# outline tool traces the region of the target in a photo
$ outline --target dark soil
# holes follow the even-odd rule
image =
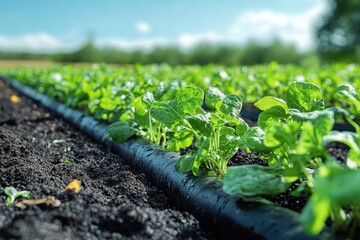
[[[43,109],[31,100],[10,89],[8,85],[0,81],[0,235],[0,239],[210,239],[209,235],[201,230],[199,222],[189,213],[176,211],[168,204],[166,196],[157,188],[149,184],[146,178],[143,174],[135,172],[118,156],[112,153],[103,146],[97,144],[56,116]],[[26,190],[31,191],[31,199],[38,199],[53,195],[62,202],[58,208],[47,205],[28,206],[19,208],[12,205],[6,207],[6,197],[2,190],[8,186],[12,186],[19,190]],[[80,179],[82,188],[78,194],[70,190],[65,190],[67,186],[74,179]],[[20,96],[20,102],[14,103],[10,101],[12,95]]]
[[[246,152],[245,150],[241,149],[240,148],[230,160],[229,160],[228,164],[229,168],[231,166],[236,166],[252,164],[256,164],[264,166],[268,166],[267,162],[260,158],[256,153],[252,152]]]

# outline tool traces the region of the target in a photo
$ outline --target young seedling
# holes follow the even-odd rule
[[[181,117],[181,121],[175,122],[176,126],[183,130],[186,133],[190,133],[195,139],[195,146],[196,150],[188,154],[182,156],[175,167],[178,171],[186,173],[191,171],[195,176],[200,175],[201,168],[205,170],[206,174],[211,175],[221,176],[226,173],[227,161],[237,152],[239,137],[238,133],[242,133],[241,129],[248,129],[247,125],[243,120],[238,117],[242,106],[241,98],[233,94],[226,95],[216,88],[208,88],[205,93],[201,92],[201,98],[187,97],[179,98],[178,95],[173,108],[167,110],[180,109],[180,106],[190,105],[183,109],[183,114],[177,114]],[[201,108],[204,96],[208,111],[206,111]],[[189,88],[183,90],[183,95],[187,94],[190,95]],[[189,99],[193,99],[193,105],[187,103]],[[199,107],[192,110],[193,106],[195,106],[194,101]],[[162,120],[159,116],[158,121]],[[179,137],[178,141],[183,140]],[[178,139],[171,139],[173,141]]]
[[[16,198],[29,198],[31,193],[29,192],[31,191],[24,191],[26,190],[21,191],[17,191],[14,187],[6,187],[4,190],[4,192],[7,196],[7,205],[9,205],[13,204]]]
[[[71,164],[71,160],[67,159],[64,159],[63,162],[65,164]]]

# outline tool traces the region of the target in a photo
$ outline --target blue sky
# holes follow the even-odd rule
[[[124,49],[149,48],[159,45],[175,44],[183,48],[189,48],[200,42],[224,42],[240,44],[254,39],[265,42],[277,37],[286,42],[293,43],[301,49],[307,49],[312,47],[314,43],[312,36],[314,25],[319,22],[327,7],[327,0],[253,0],[249,1],[239,0],[162,0],[140,0],[136,1],[124,0],[44,0],[24,1],[18,0],[6,1],[1,2],[0,29],[0,49],[51,52],[61,50],[71,50],[84,43],[91,33],[98,46],[111,46]]]

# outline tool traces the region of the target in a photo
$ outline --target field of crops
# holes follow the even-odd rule
[[[109,124],[108,135],[116,142],[123,143],[135,135],[160,145],[168,151],[181,152],[176,167],[179,172],[200,176],[217,177],[223,182],[222,189],[227,193],[251,200],[259,197],[274,196],[290,191],[291,196],[307,199],[300,218],[306,231],[310,234],[316,235],[322,231],[325,225],[331,226],[334,232],[347,233],[350,237],[359,236],[360,218],[360,189],[357,184],[360,179],[358,168],[360,164],[360,95],[360,65],[332,65],[316,69],[306,69],[288,65],[272,64],[247,67],[198,66],[172,67],[165,65],[133,66],[113,68],[102,65],[94,65],[90,67],[66,67],[0,69],[0,74],[32,87],[38,91]],[[251,154],[255,153],[258,160],[266,164],[251,164],[241,163],[230,167],[229,163],[239,151]],[[260,113],[256,124],[241,117],[244,110]],[[355,131],[337,131],[333,129],[336,122],[348,123]],[[342,156],[342,160],[328,148],[334,145],[339,149],[346,149]]]

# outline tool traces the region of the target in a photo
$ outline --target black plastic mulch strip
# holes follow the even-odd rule
[[[191,213],[196,216],[202,225],[220,239],[300,239],[322,239],[331,235],[326,230],[320,235],[311,237],[306,234],[299,221],[299,214],[279,206],[257,202],[249,202],[243,201],[237,197],[225,194],[221,188],[221,182],[215,178],[197,178],[177,172],[174,167],[179,154],[162,150],[160,147],[140,139],[132,139],[123,144],[117,144],[106,138],[106,125],[95,120],[79,111],[71,109],[62,104],[57,102],[42,94],[37,93],[32,89],[17,82],[4,78],[1,78],[9,83],[17,90],[60,115],[67,121],[85,132],[97,141],[104,143],[114,151],[122,156],[132,167],[145,173],[150,180],[163,191],[177,208]]]

